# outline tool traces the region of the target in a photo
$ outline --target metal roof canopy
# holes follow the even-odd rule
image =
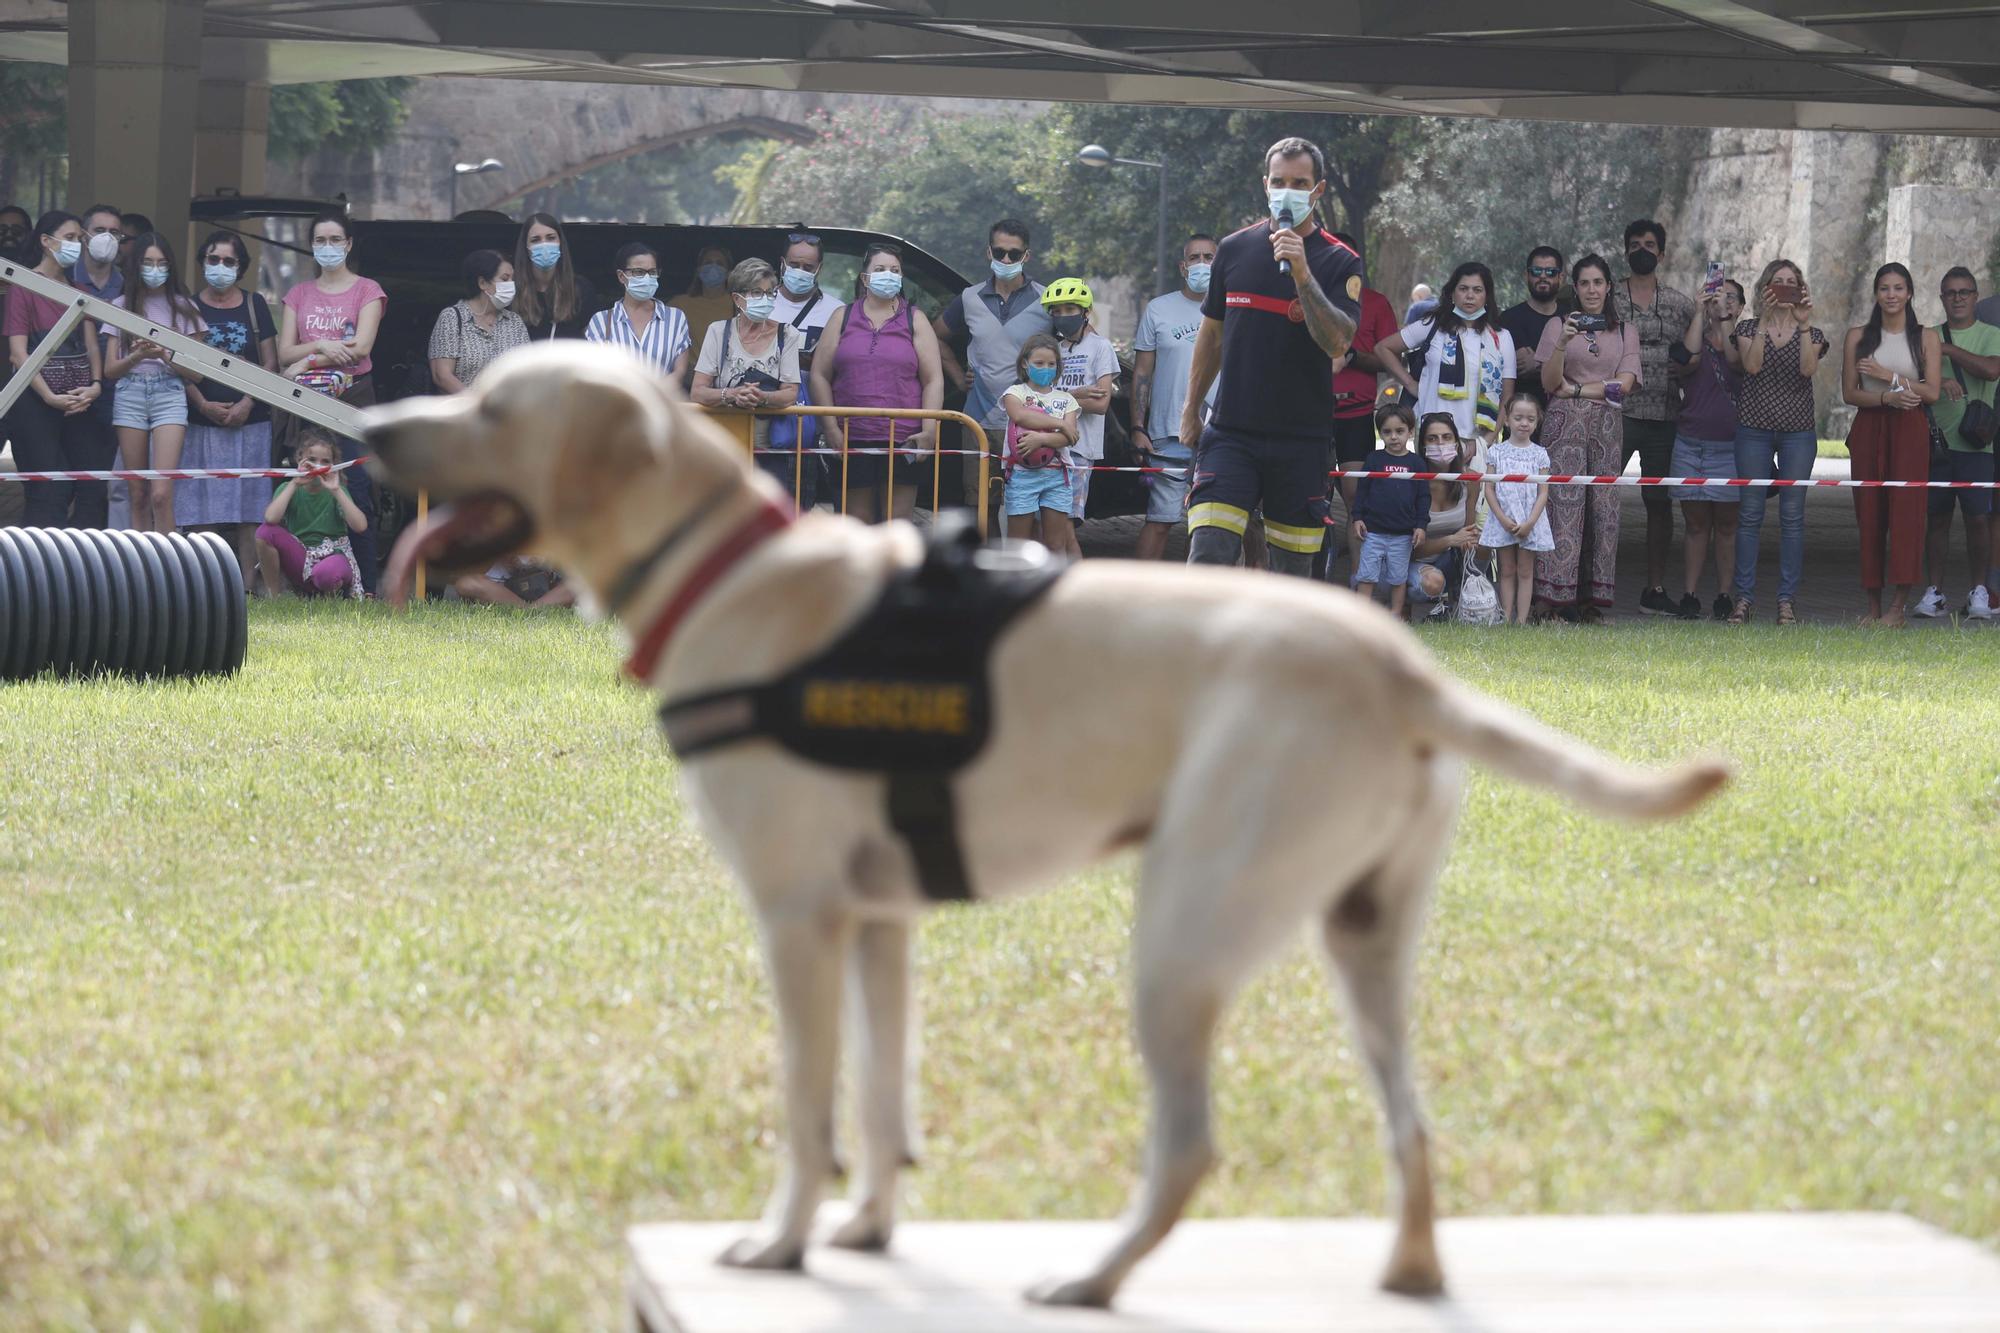
[[[670,0],[207,0],[204,22],[203,76],[286,83],[407,73],[816,91],[1667,124],[2000,136],[2000,3],[1860,3],[1844,0],[1236,0],[745,0],[741,3]],[[66,6],[53,0],[0,0],[0,57],[64,61]]]

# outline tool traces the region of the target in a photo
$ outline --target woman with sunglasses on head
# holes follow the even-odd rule
[[[903,254],[898,246],[877,241],[864,251],[857,302],[842,308],[827,325],[811,374],[813,401],[844,407],[922,408],[936,410],[942,406],[944,383],[935,332],[916,310],[904,289]],[[908,517],[914,510],[918,483],[929,470],[920,455],[936,450],[937,422],[885,418],[829,419],[824,437],[836,448],[844,437],[849,448],[886,448],[893,432],[897,449],[894,494],[888,502],[895,517]],[[870,521],[881,520],[890,471],[887,454],[851,454],[831,460],[834,490],[823,498]]]
[[[24,471],[102,470],[111,467],[115,446],[112,434],[90,409],[103,392],[102,355],[96,321],[85,318],[44,363],[7,415],[6,424],[17,468]],[[26,486],[23,522],[27,527],[106,527],[108,498],[106,482],[49,481]],[[33,349],[67,314],[69,307],[17,286],[6,291],[0,331],[6,337],[10,365],[18,371]],[[33,272],[54,282],[69,286],[70,272],[83,253],[83,225],[76,215],[57,210],[44,214],[35,225],[29,242],[38,258]]]
[[[1613,279],[1608,261],[1593,252],[1576,261],[1570,272],[1578,309],[1546,327],[1536,357],[1550,405],[1541,440],[1556,474],[1615,474],[1622,471],[1623,399],[1640,375],[1640,346],[1636,326],[1621,321],[1611,296]],[[1547,510],[1555,548],[1535,563],[1534,598],[1540,615],[1554,609],[1563,619],[1591,623],[1605,619],[1613,604],[1620,498],[1612,486],[1552,485]]]
[[[803,340],[796,330],[774,320],[778,277],[768,262],[752,257],[735,266],[727,281],[735,316],[711,324],[705,332],[695,365],[689,397],[702,407],[747,409],[791,407],[796,402],[800,381],[800,348]],[[794,486],[795,457],[759,452],[756,462],[791,494]],[[757,416],[753,426],[753,447],[761,452],[769,449],[771,417]]]
[[[234,233],[217,230],[205,239],[198,252],[202,282],[193,300],[206,328],[203,339],[211,348],[277,371],[277,324],[264,297],[253,289],[254,271],[245,241]],[[205,378],[188,387],[189,427],[181,464],[188,469],[269,467],[272,456],[272,427],[269,407],[227,386]],[[258,567],[255,533],[272,495],[271,482],[260,479],[188,481],[178,484],[173,494],[175,523],[184,529],[212,528],[233,545],[247,590]]]
[[[515,246],[513,265],[518,290],[513,308],[525,325],[531,340],[544,341],[556,338],[584,338],[590,316],[598,309],[598,295],[589,280],[575,268],[560,221],[548,213],[533,213],[525,220]]]

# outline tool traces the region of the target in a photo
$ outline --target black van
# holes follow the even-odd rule
[[[735,261],[758,256],[778,266],[789,235],[805,230],[819,237],[825,253],[821,287],[839,300],[854,299],[862,253],[871,242],[889,241],[902,248],[906,293],[922,313],[932,318],[971,283],[952,266],[901,238],[864,230],[791,226],[723,226],[566,222],[562,225],[573,263],[607,306],[617,293],[613,257],[626,243],[644,241],[658,252],[662,274],[659,295],[665,301],[690,287],[698,253],[711,245],[725,248]],[[389,301],[373,353],[375,389],[379,400],[390,401],[427,380],[429,339],[437,314],[464,295],[459,269],[466,254],[485,247],[512,256],[521,224],[501,213],[477,212],[449,221],[354,220],[355,269],[383,286]],[[262,290],[280,293],[311,272],[308,221],[323,211],[344,211],[346,201],[224,195],[197,198],[191,205],[192,220],[229,230],[241,229],[254,250],[261,248]],[[1145,492],[1138,474],[1100,474],[1093,482],[1088,506],[1091,518],[1144,513]],[[1126,400],[1121,393],[1106,433],[1107,462],[1132,462],[1122,418]],[[953,458],[947,458],[942,495],[961,496]],[[962,409],[964,396],[948,391],[944,407]],[[946,448],[959,447],[954,428],[940,433]]]

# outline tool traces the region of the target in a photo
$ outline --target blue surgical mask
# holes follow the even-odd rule
[[[164,286],[168,280],[169,270],[165,265],[142,265],[140,271],[142,279],[147,287],[156,289]]]
[[[697,270],[697,277],[704,287],[712,289],[720,286],[726,281],[727,271],[723,265],[714,263],[700,265]]]
[[[322,269],[330,270],[337,269],[345,264],[347,256],[346,246],[337,244],[315,244],[312,248],[313,257]]]
[[[996,279],[1009,280],[1019,276],[1024,270],[1024,261],[1005,262],[994,260],[991,264],[991,270]]]
[[[204,278],[209,287],[218,291],[226,291],[238,281],[238,274],[236,269],[224,265],[209,264],[204,266]]]
[[[1484,317],[1486,313],[1486,307],[1483,305],[1474,310],[1468,311],[1455,308],[1455,312],[1460,319],[1468,323],[1475,323]]]
[[[1197,293],[1205,293],[1209,288],[1212,265],[1204,263],[1190,264],[1186,274],[1187,288]]]
[[[783,269],[782,282],[787,292],[795,296],[802,296],[811,291],[816,284],[817,279],[815,274],[787,264]]]
[[[1268,206],[1273,221],[1281,221],[1281,214],[1289,212],[1291,219],[1290,225],[1295,227],[1305,222],[1311,212],[1312,200],[1312,191],[1280,188],[1267,189]]]
[[[880,298],[889,299],[900,295],[903,279],[901,272],[886,270],[878,270],[868,275],[868,286],[871,293]]]
[[[531,263],[537,270],[548,270],[554,268],[560,261],[562,250],[561,242],[542,242],[529,245],[529,255]]]
[[[772,292],[746,296],[744,304],[744,314],[753,321],[758,322],[769,320],[775,310],[776,296]]]
[[[659,280],[657,274],[648,273],[627,278],[626,289],[629,295],[637,299],[652,299],[657,291]]]
[[[1060,373],[1060,367],[1050,366],[1028,366],[1026,372],[1029,380],[1035,387],[1045,389],[1054,385]]]
[[[77,240],[64,240],[58,242],[54,253],[57,263],[67,268],[77,263],[82,253],[82,243]]]

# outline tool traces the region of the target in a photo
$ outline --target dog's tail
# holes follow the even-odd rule
[[[1661,819],[1685,814],[1726,784],[1732,774],[1729,764],[1718,759],[1699,760],[1665,771],[1646,770],[1625,763],[1474,690],[1426,671],[1419,686],[1397,696],[1415,703],[1412,713],[1423,738],[1443,750],[1460,754],[1526,784],[1549,789],[1598,814],[1627,819]]]

